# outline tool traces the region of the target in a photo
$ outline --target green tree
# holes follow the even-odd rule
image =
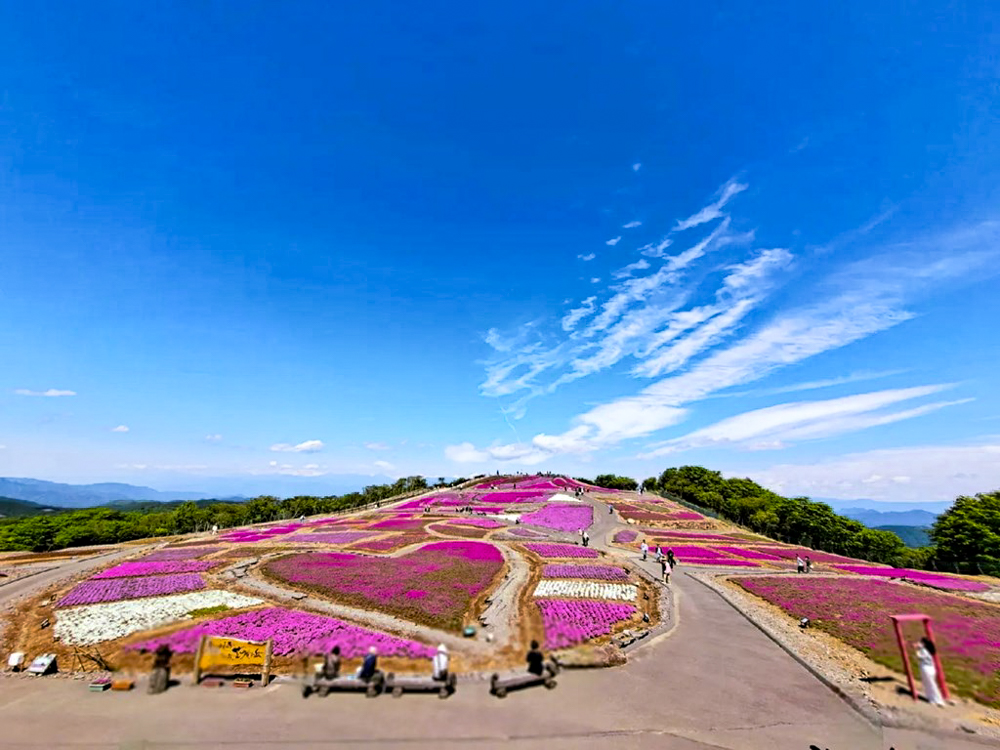
[[[944,569],[957,569],[966,572],[1000,575],[1000,491],[991,493],[983,493],[972,496],[960,496],[948,510],[937,518],[930,531],[931,538],[936,548],[936,561]]]

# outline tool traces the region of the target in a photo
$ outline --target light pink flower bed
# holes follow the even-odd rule
[[[521,522],[527,525],[539,526],[569,533],[590,528],[593,522],[593,508],[588,505],[569,503],[548,503],[540,510],[522,515]]]

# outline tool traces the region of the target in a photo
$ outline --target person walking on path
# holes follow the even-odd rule
[[[667,549],[667,560],[671,568],[671,569],[676,565],[676,561],[674,553],[672,549]]]
[[[589,533],[585,530],[583,530],[582,535],[582,542],[584,547],[589,547],[589,538],[590,540]]]
[[[642,560],[645,561],[647,558],[649,547],[645,539],[641,543],[640,548],[642,556]]]
[[[937,672],[934,657],[937,649],[929,638],[925,637],[914,643],[916,654],[925,695],[929,703],[938,706],[945,706],[937,679]]]
[[[661,545],[657,544],[655,551],[655,558],[657,562],[662,562],[663,556]]]
[[[797,567],[797,573],[801,574],[805,572],[805,563],[803,559],[800,555],[797,555],[796,561]]]
[[[805,560],[805,571],[807,574],[812,572],[812,563],[810,557],[806,555]]]
[[[672,571],[672,567],[669,561],[665,557],[660,560],[662,580],[663,580],[664,584],[669,584],[670,579],[670,575]]]

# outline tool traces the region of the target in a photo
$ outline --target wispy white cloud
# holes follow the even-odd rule
[[[895,376],[910,372],[904,369],[876,371],[864,371],[837,377],[799,383],[784,386],[714,394],[717,397],[770,396],[812,390],[816,390]]]
[[[605,244],[609,246],[613,246],[617,245],[620,241],[622,236],[618,236],[616,237],[606,241]]]
[[[634,220],[627,223],[622,226],[623,229],[629,229],[636,228],[642,225],[642,221]]]
[[[576,257],[581,261],[588,262],[594,260],[596,257],[596,253],[591,253],[587,254],[581,254]]]
[[[15,389],[14,393],[18,395],[36,397],[67,397],[76,396],[77,393],[71,390],[64,390],[51,388],[43,391],[38,391],[27,389]]]
[[[273,452],[305,452],[305,453],[321,451],[325,446],[321,440],[308,440],[298,444],[278,443],[273,445],[269,448]]]
[[[112,432],[119,433],[128,433],[131,429],[125,425],[119,425],[111,429]]]
[[[851,499],[863,498],[888,501],[905,502],[953,500],[959,494],[973,494],[991,487],[1000,487],[1000,440],[983,438],[970,444],[921,445],[913,447],[885,449],[841,455],[825,461],[802,464],[780,464],[764,469],[741,470],[739,476],[749,476],[764,485],[784,494]]]
[[[218,443],[223,440],[223,436],[220,434],[209,434],[204,437],[205,442],[214,443]]]
[[[717,446],[737,446],[754,449],[783,447],[799,441],[830,437],[888,424],[924,415],[968,400],[937,402],[902,411],[884,411],[889,407],[899,403],[935,394],[953,386],[940,384],[936,385],[878,391],[833,399],[787,403],[738,414],[670,441],[661,447],[643,454],[643,459],[690,449]]]
[[[367,442],[363,444],[366,449],[374,451],[383,451],[390,450],[391,446],[385,443],[381,442]]]
[[[676,225],[674,231],[683,231],[723,217],[725,215],[722,210],[732,198],[747,189],[748,185],[731,180],[724,185],[715,201],[686,219],[679,221]]]
[[[590,283],[595,284],[600,283],[601,279],[600,277],[593,277],[590,279]]]
[[[632,276],[635,272],[645,270],[650,267],[650,263],[646,259],[641,259],[631,264],[627,265],[613,273],[613,277],[617,279],[626,278]]]
[[[642,164],[637,162],[632,165],[632,171],[637,172],[641,169],[642,165]]]
[[[592,296],[582,301],[581,306],[570,310],[562,319],[562,329],[565,331],[572,331],[581,320],[593,313],[595,308],[596,296]]]
[[[394,471],[395,467],[392,463],[382,460],[377,460],[372,463],[375,467],[388,471]]]

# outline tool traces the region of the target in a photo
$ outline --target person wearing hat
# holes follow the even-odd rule
[[[432,678],[436,681],[447,681],[448,677],[449,663],[449,655],[446,645],[440,644],[435,655],[432,660]]]

